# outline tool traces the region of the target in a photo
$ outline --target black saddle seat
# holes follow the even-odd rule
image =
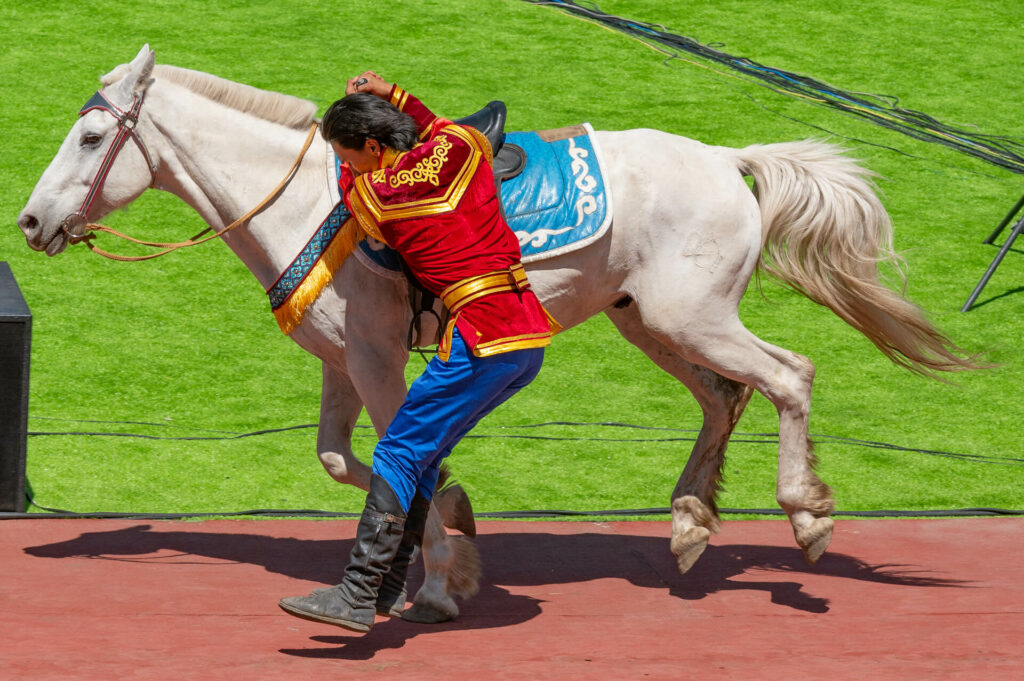
[[[501,101],[491,101],[481,110],[468,116],[454,121],[458,125],[473,127],[487,138],[490,143],[493,153],[496,157],[504,141],[505,136],[504,129],[507,113],[506,105]]]
[[[509,179],[519,174],[525,166],[526,156],[522,148],[511,143],[506,145],[504,129],[507,113],[506,105],[501,101],[490,101],[482,110],[463,118],[453,121],[457,124],[472,127],[484,135],[490,142],[494,159],[493,169],[496,182],[500,185],[501,181]]]

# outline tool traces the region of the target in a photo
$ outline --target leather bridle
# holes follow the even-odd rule
[[[126,111],[117,107],[99,90],[89,99],[79,112],[79,118],[95,110],[101,110],[113,116],[118,121],[117,130],[108,148],[79,210],[65,219],[65,227],[77,217],[79,223],[85,225],[88,221],[87,214],[95,200],[99,195],[117,157],[129,137],[133,140],[147,162],[151,175],[150,188],[155,182],[155,168],[148,150],[136,131],[144,95],[134,95],[131,107]]]

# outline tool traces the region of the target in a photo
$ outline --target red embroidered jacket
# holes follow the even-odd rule
[[[486,356],[518,349],[549,346],[552,330],[549,318],[525,280],[517,238],[502,217],[491,168],[491,149],[485,137],[475,130],[435,116],[420,101],[395,85],[389,100],[416,121],[422,143],[406,153],[385,148],[378,171],[354,176],[347,164],[343,165],[339,182],[346,205],[366,232],[397,250],[418,280],[431,292],[442,297],[453,314],[438,354],[447,359],[453,324],[476,356]]]

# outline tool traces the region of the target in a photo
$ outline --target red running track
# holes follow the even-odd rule
[[[530,679],[700,679],[756,681],[780,679],[871,680],[1024,679],[1024,519],[839,520],[831,549],[815,567],[806,565],[785,521],[728,521],[689,575],[679,575],[668,549],[668,522],[480,522],[477,540],[486,572],[479,596],[462,602],[459,620],[436,626],[381,619],[367,636],[294,618],[278,610],[277,599],[337,581],[354,537],[355,521],[275,521],[143,522],[119,520],[9,520],[0,524],[0,679],[260,680],[265,679]]]

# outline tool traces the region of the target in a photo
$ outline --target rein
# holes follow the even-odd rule
[[[118,119],[118,130],[100,166],[79,212],[66,217],[63,229],[67,232],[71,243],[83,242],[94,253],[116,261],[133,262],[153,259],[180,249],[198,245],[221,236],[247,222],[278,197],[293,177],[312,143],[319,124],[313,123],[301,150],[290,168],[281,181],[259,204],[230,224],[219,230],[209,227],[186,241],[169,243],[144,241],[134,238],[104,225],[88,222],[86,214],[100,191],[118,154],[129,136],[134,140],[147,162],[155,182],[155,170],[146,147],[135,131],[142,102],[142,97],[134,97],[131,109],[125,112],[115,106],[98,91],[79,112],[79,116],[95,109],[104,110]],[[110,253],[94,245],[95,232],[104,232],[128,241],[145,246],[164,249],[158,252],[139,256],[129,256]],[[84,224],[81,235],[71,232],[67,226],[77,218]],[[201,238],[211,230],[215,233]]]

